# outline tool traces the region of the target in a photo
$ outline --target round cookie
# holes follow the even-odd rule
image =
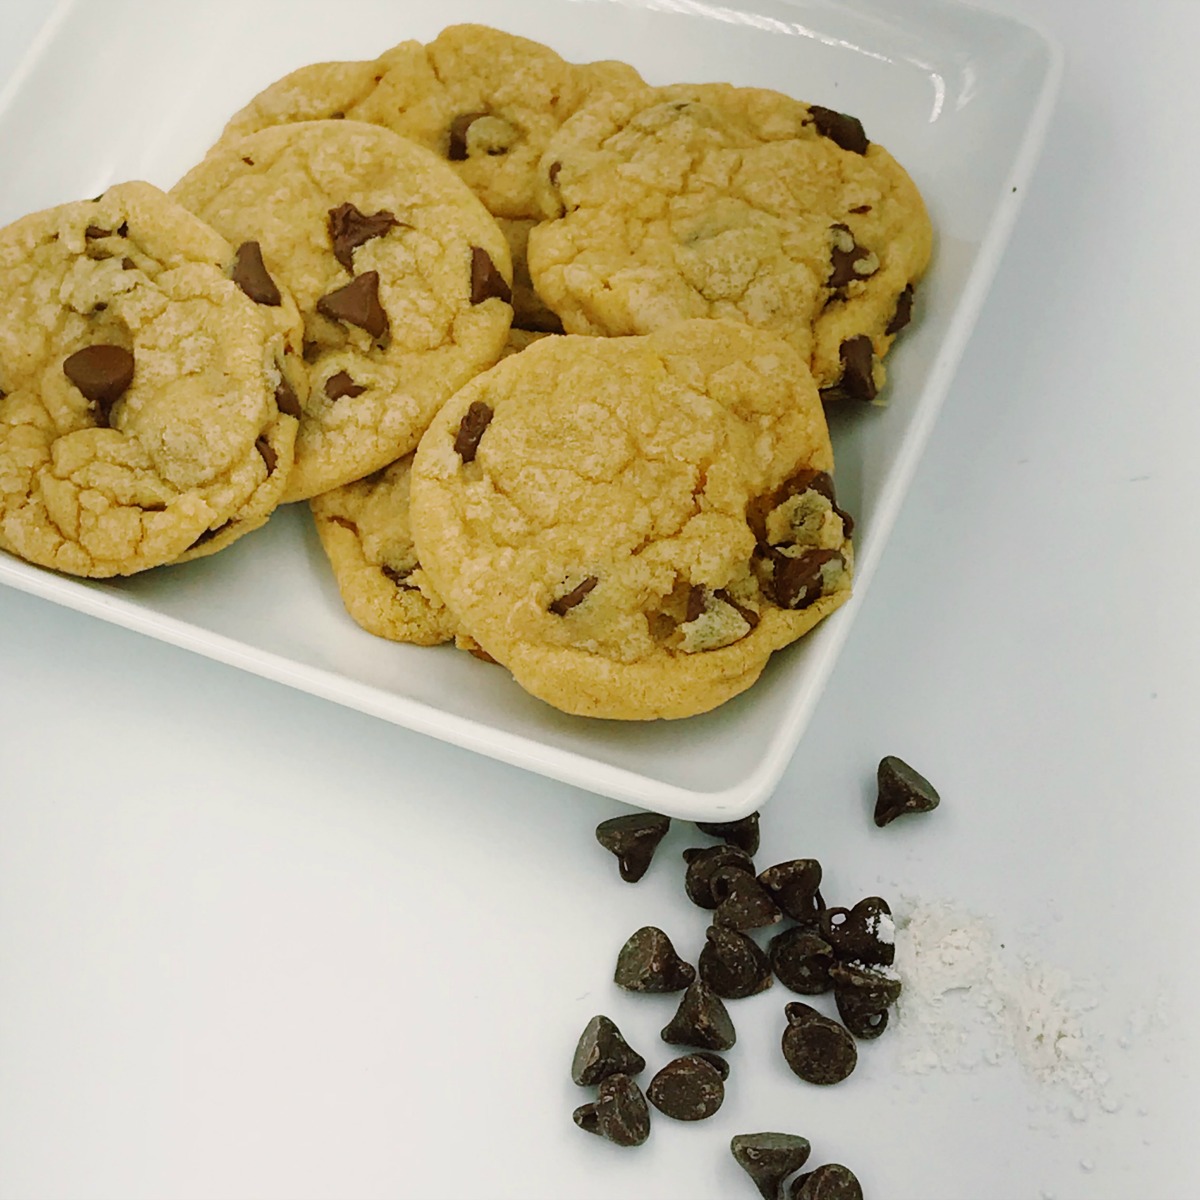
[[[214,551],[264,522],[283,494],[298,423],[276,407],[287,341],[278,324],[235,283],[237,253],[226,240],[148,183],[116,184],[95,201],[79,201],[29,215],[0,232],[0,544],[34,563],[85,577],[124,575]]]
[[[740,323],[704,320],[629,339],[547,337],[471,381],[437,415],[417,450],[411,488],[411,523],[421,563],[469,636],[532,694],[569,713],[620,719],[674,718],[707,711],[752,685],[773,652],[801,636],[848,597],[852,562],[849,521],[832,500],[832,452],[819,396],[805,364],[782,340]]]
[[[304,320],[304,356],[308,369],[295,461],[285,499],[305,499],[369,474],[411,451],[437,408],[472,376],[498,360],[510,324],[511,269],[507,245],[494,220],[447,166],[428,152],[383,128],[358,122],[329,120],[284,125],[220,145],[172,189],[172,195],[236,244],[250,239],[260,246],[265,274],[293,294]]]
[[[552,135],[586,100],[606,91],[624,91],[644,86],[637,72],[626,64],[606,61],[575,65],[540,43],[477,24],[449,26],[427,46],[417,41],[402,42],[373,61],[320,63],[302,67],[268,87],[231,118],[222,135],[221,142],[278,124],[318,119],[348,118],[380,125],[414,141],[449,162],[495,217],[518,224],[509,232],[514,255],[516,324],[557,332],[553,318],[532,292],[522,258],[529,225],[540,217],[536,180],[538,164]]]
[[[931,228],[921,197],[908,175],[881,146],[867,141],[857,120],[765,90],[713,84],[672,86],[600,98],[566,122],[547,149],[539,173],[544,221],[530,233],[528,256],[534,286],[570,333],[621,335],[645,333],[686,317],[731,317],[780,334],[809,362],[819,388],[872,400],[885,379],[881,359],[910,312],[913,287],[931,256]]]

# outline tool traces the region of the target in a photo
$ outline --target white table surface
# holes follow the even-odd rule
[[[813,723],[765,815],[761,865],[800,854],[818,856],[843,903],[871,893],[942,900],[987,917],[1006,947],[1095,982],[1087,1033],[1111,1071],[1120,1109],[1079,1118],[1012,1063],[964,1074],[904,1075],[881,1039],[842,1087],[820,1091],[794,1081],[777,1057],[784,989],[730,1006],[741,1033],[725,1109],[695,1128],[659,1119],[647,1147],[626,1152],[575,1131],[569,1111],[584,1098],[566,1074],[575,1039],[594,1012],[610,1014],[656,1067],[670,1056],[656,1035],[673,1002],[621,994],[610,981],[615,950],[638,924],[661,924],[694,960],[706,922],[681,893],[679,851],[694,840],[678,824],[642,885],[624,886],[591,830],[620,806],[489,761],[11,590],[0,593],[0,1198],[141,1198],[748,1198],[755,1194],[724,1150],[732,1133],[773,1127],[806,1134],[817,1162],[840,1158],[858,1171],[870,1200],[1190,1200],[1200,1195],[1195,1136],[1200,1087],[1196,914],[1200,909],[1198,760],[1200,420],[1191,354],[1200,338],[1196,293],[1200,6],[1185,0],[994,0],[993,7],[1040,23],[1067,51],[1064,88],[1031,193],[871,590]],[[945,797],[938,813],[877,831],[868,819],[875,762],[894,752],[931,776]],[[47,0],[4,0],[0,8],[0,86],[51,10]]]

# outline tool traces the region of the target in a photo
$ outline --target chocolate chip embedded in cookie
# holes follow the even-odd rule
[[[448,165],[429,152],[378,126],[345,119],[285,124],[219,145],[173,189],[173,195],[234,242],[254,246],[263,272],[293,295],[303,316],[304,376],[298,397],[302,417],[288,499],[308,498],[368,475],[411,452],[433,414],[453,392],[500,357],[512,315],[508,302],[511,274],[507,244],[495,222]],[[248,285],[262,295],[261,271],[249,270]]]
[[[264,522],[282,497],[291,465],[297,421],[281,411],[275,398],[290,368],[284,295],[276,313],[245,294],[246,255],[148,183],[127,183],[110,188],[103,196],[29,215],[0,233],[0,544],[30,561],[73,574],[95,577],[122,575],[214,552]]]
[[[785,342],[733,322],[700,321],[637,339],[545,338],[466,385],[438,414],[417,450],[412,483],[412,529],[422,564],[468,635],[534,695],[568,712],[621,719],[671,718],[709,710],[752,684],[771,654],[811,628],[849,595],[852,556],[847,520],[832,500],[832,455],[820,401],[807,369]]]

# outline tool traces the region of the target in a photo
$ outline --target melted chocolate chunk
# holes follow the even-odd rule
[[[874,352],[871,338],[863,333],[840,343],[839,352],[843,373],[837,384],[821,390],[822,400],[834,400],[847,399],[869,401],[874,399],[878,391],[873,372]]]
[[[401,224],[391,212],[382,210],[370,215],[363,214],[353,203],[346,202],[328,212],[328,228],[335,258],[349,272],[353,273],[353,250],[366,242],[381,236]]]
[[[843,149],[861,155],[865,155],[870,144],[860,121],[853,117],[822,106],[811,105],[809,110],[815,126],[821,135],[830,139]]]
[[[362,394],[367,390],[365,386],[358,385],[346,371],[340,371],[328,379],[324,386],[325,393],[328,398],[335,401],[344,397],[354,398]]]
[[[90,240],[105,238],[111,236],[112,231],[93,224],[87,226],[85,233],[85,239]]]
[[[468,157],[468,148],[467,139],[470,126],[478,119],[489,115],[483,111],[457,115],[451,122],[449,133],[449,139],[447,156],[450,161],[465,161]]]
[[[63,369],[67,377],[96,408],[97,425],[108,427],[112,407],[132,383],[135,365],[133,356],[128,350],[116,345],[96,344],[76,352],[64,360]]]
[[[670,822],[669,817],[647,812],[640,812],[620,816],[601,822],[594,831],[599,844],[617,857],[621,878],[627,882],[638,882],[648,869],[658,845],[669,830]]]
[[[885,330],[885,334],[894,335],[907,326],[911,322],[914,288],[910,282],[898,296],[894,312]]]
[[[598,579],[590,576],[571,591],[553,601],[549,606],[549,611],[555,615],[562,616],[582,602],[598,584]]]
[[[509,304],[512,297],[511,288],[497,269],[486,251],[479,247],[472,247],[472,255],[470,285],[470,300],[472,305],[480,304],[490,298],[498,298]]]
[[[853,518],[837,505],[832,477],[827,472],[807,468],[798,471],[772,492],[753,500],[747,509],[747,521],[758,542],[766,545],[767,539],[766,523],[771,512],[792,497],[811,490],[817,492],[828,500],[834,512],[842,518],[845,537],[851,536],[854,526]]]
[[[369,271],[357,277],[348,284],[321,297],[317,302],[317,311],[328,318],[362,328],[377,342],[385,336],[389,327],[388,317],[380,302],[379,295],[379,274],[375,271]]]
[[[231,275],[232,281],[255,303],[266,306],[279,306],[282,301],[281,293],[265,267],[259,242],[247,240],[238,247]]]
[[[725,589],[720,589],[713,593],[717,599],[732,607],[747,624],[752,632],[756,628],[760,621],[759,613],[741,604]]]
[[[831,249],[831,272],[825,284],[836,293],[844,297],[846,287],[853,281],[867,278],[872,272],[859,272],[856,268],[858,264],[870,258],[871,252],[857,243],[851,237],[852,245],[849,250],[842,249],[836,238]],[[850,233],[849,227],[842,224],[832,226],[835,231]]]
[[[275,399],[278,410],[283,414],[298,419],[302,418],[302,409],[294,391],[285,376],[276,387]]]
[[[685,623],[695,622],[704,613],[706,606],[706,589],[701,586],[692,586],[689,590],[686,606]]]
[[[473,401],[463,418],[455,438],[453,449],[460,457],[464,464],[474,461],[482,437],[493,417],[493,410],[483,401]]]
[[[263,459],[268,475],[274,472],[278,459],[277,453],[265,435],[260,435],[255,442],[255,448]]]
[[[808,607],[822,595],[822,581],[821,568],[827,563],[837,560],[844,563],[844,558],[837,550],[811,549],[796,557],[792,557],[776,552],[771,555],[774,565],[773,575],[765,589],[771,599],[781,608],[800,610]]]
[[[400,590],[411,591],[419,590],[416,586],[407,582],[417,565],[410,566],[400,569],[384,564],[380,566],[381,573]]]

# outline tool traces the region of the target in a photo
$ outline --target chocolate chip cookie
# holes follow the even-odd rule
[[[902,167],[851,118],[768,90],[713,84],[680,85],[600,98],[581,109],[551,140],[539,172],[544,221],[531,231],[528,254],[534,287],[570,333],[612,335],[642,334],[684,317],[727,317],[776,332],[804,357],[825,394],[874,399],[885,378],[881,359],[909,317],[914,286],[929,260],[932,232],[920,194]]]
[[[239,249],[148,183],[117,184],[96,200],[71,203],[27,216],[0,232],[0,544],[32,562],[76,575],[99,577],[122,575],[212,552],[264,522],[284,493],[298,422],[280,410],[275,397],[285,380],[287,335],[236,282]]]
[[[848,597],[852,563],[849,517],[836,505],[831,479],[832,453],[819,395],[804,361],[782,340],[741,323],[703,320],[628,339],[547,337],[471,381],[437,415],[418,448],[412,477],[411,520],[420,562],[468,635],[533,694],[568,713],[623,719],[679,717],[710,710],[751,685],[773,652],[804,634]]]
[[[305,395],[294,398],[301,415],[295,462],[286,499],[304,499],[366,476],[411,451],[437,408],[460,386],[499,358],[511,320],[511,268],[507,243],[493,219],[449,167],[430,152],[381,127],[344,119],[286,124],[219,145],[174,188],[171,195],[236,243],[253,242],[261,250],[262,291],[276,284],[293,294],[304,321],[303,353],[307,368]]]

